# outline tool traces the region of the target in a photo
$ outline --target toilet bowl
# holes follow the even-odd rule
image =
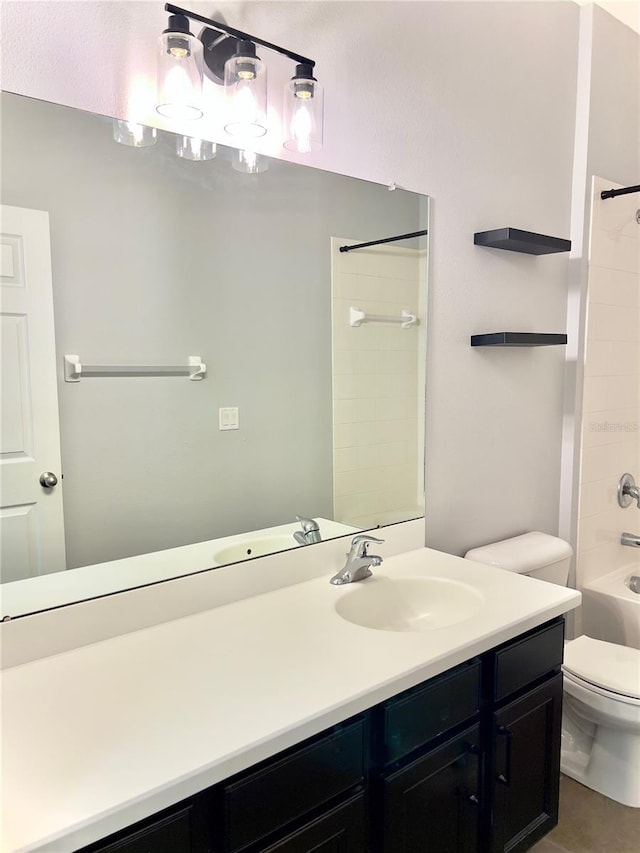
[[[640,650],[582,636],[565,644],[563,722],[561,756],[561,769],[563,773],[612,799],[629,806],[640,808]],[[468,551],[466,558],[556,584],[567,585],[572,548],[562,540],[537,531]]]
[[[582,636],[565,644],[563,725],[561,757],[561,770],[585,785],[625,805],[640,808],[640,650]]]

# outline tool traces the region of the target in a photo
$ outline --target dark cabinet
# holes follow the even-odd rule
[[[168,810],[81,851],[85,853],[508,853],[526,851],[557,824],[562,696],[563,619],[556,619],[434,678],[237,775]]]
[[[491,827],[491,853],[516,853],[527,850],[555,826],[558,820],[562,691],[562,675],[558,674],[542,685],[506,705],[493,715],[494,769],[492,782],[493,808]]]
[[[205,812],[201,807],[203,797],[200,795],[187,802],[154,816],[114,835],[104,841],[98,842],[82,849],[81,853],[179,853],[199,853],[208,849],[210,835]]]
[[[480,728],[476,725],[406,766],[382,779],[383,853],[443,853],[448,850],[457,853],[476,853],[478,846],[480,791]]]
[[[363,788],[365,767],[365,736],[366,728],[364,719],[358,719],[304,745],[291,749],[282,757],[265,761],[257,769],[243,773],[218,789],[222,802],[221,841],[220,849],[226,853],[239,853],[248,849],[269,849],[268,840],[286,833],[288,829],[325,805],[336,801],[351,791]]]
[[[363,853],[367,849],[366,836],[366,806],[364,793],[360,793],[352,797],[347,801],[308,823],[300,829],[289,834],[281,840],[265,848],[261,848],[261,853]]]
[[[436,739],[477,717],[480,710],[480,695],[481,673],[479,660],[473,660],[383,703],[380,723],[375,726],[382,730],[382,748],[381,763],[385,766],[403,759],[415,751],[433,743]]]

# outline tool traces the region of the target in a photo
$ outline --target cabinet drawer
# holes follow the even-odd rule
[[[446,674],[436,677],[425,684],[385,703],[383,737],[385,764],[396,761],[447,731],[470,719],[479,712],[480,700],[480,661],[475,660],[465,664]]]
[[[79,853],[178,853],[189,853],[192,849],[191,814],[192,808],[189,806],[176,813],[172,814],[134,831],[128,830],[107,841],[103,841],[82,849]]]
[[[324,814],[272,845],[263,849],[261,853],[362,853],[366,848],[366,813],[364,793],[360,793]]]
[[[564,621],[560,620],[537,629],[494,652],[494,690],[493,701],[498,701],[532,683],[549,673],[560,668],[563,659]]]
[[[294,751],[283,758],[263,765],[260,769],[224,787],[225,850],[229,853],[241,850],[302,817],[308,812],[364,781],[364,747],[365,725],[361,719],[317,741]]]

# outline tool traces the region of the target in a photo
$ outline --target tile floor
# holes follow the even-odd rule
[[[568,777],[562,776],[560,790],[560,817],[558,826],[541,841],[532,848],[530,853],[638,853],[640,849],[640,808],[632,808],[624,806],[597,793]]]

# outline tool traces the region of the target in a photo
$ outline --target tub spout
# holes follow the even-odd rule
[[[640,534],[632,534],[627,532],[623,532],[620,541],[622,545],[640,548]]]

